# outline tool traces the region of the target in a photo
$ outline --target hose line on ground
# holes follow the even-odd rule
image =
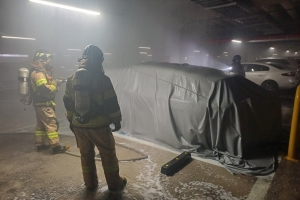
[[[137,153],[142,155],[142,157],[129,159],[119,159],[120,162],[135,161],[144,159],[148,158],[148,155],[147,155],[140,151],[131,147],[125,145],[120,143],[116,143],[116,145],[123,147],[136,152]],[[67,151],[65,153],[73,156],[80,157],[81,157],[80,153],[78,156],[78,154]],[[101,161],[101,158],[97,157],[95,157],[95,160]]]

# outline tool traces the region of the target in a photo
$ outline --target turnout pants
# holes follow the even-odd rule
[[[75,133],[80,151],[81,155],[81,161],[83,177],[86,187],[95,187],[98,183],[97,171],[95,161],[95,144],[100,153],[102,164],[107,184],[109,190],[113,190],[118,188],[123,181],[119,175],[119,169],[118,160],[116,156],[115,145],[115,141],[110,128],[109,127],[96,129],[75,128]]]
[[[48,141],[48,142],[51,148],[53,148],[59,145],[59,137],[57,131],[58,127],[57,126],[57,122],[55,113],[52,107],[51,107],[34,106],[34,107],[36,114],[37,122],[35,134],[36,144],[38,146],[44,145],[47,137]]]

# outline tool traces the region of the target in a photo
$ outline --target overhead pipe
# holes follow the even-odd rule
[[[279,34],[281,35],[274,35],[262,36],[249,39],[240,39],[244,42],[249,43],[269,42],[284,41],[289,41],[300,40],[300,34],[289,34],[285,35]],[[231,38],[224,38],[222,39],[208,40],[209,45],[210,44],[216,44],[227,43],[231,42],[232,38],[235,38],[233,37]]]
[[[282,35],[278,35],[264,36],[258,37],[251,40],[246,41],[250,43],[259,42],[266,42],[283,41],[300,40],[300,34],[294,34],[284,35],[280,34]]]
[[[223,5],[209,7],[205,7],[204,10],[211,10],[221,8],[228,7],[236,5],[236,2],[232,2],[232,3],[223,4]]]

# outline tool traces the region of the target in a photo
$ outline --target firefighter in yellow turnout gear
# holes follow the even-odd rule
[[[52,58],[52,54],[44,50],[38,50],[35,54],[29,73],[30,79],[30,93],[33,104],[36,114],[37,122],[35,134],[37,150],[39,151],[44,150],[50,147],[52,148],[54,154],[63,153],[71,147],[67,146],[62,146],[59,144],[58,127],[56,116],[54,110],[55,105],[54,98],[55,94],[58,89],[57,83],[51,79],[53,78],[49,76],[48,71],[54,70],[50,63]],[[45,145],[45,141],[47,137],[49,145]]]
[[[119,177],[119,169],[118,160],[116,156],[115,141],[109,126],[111,124],[115,125],[115,131],[120,130],[121,113],[116,94],[112,84],[110,78],[104,75],[102,63],[104,59],[102,51],[96,46],[92,45],[88,45],[83,52],[83,57],[79,59],[79,69],[72,76],[68,78],[65,92],[64,101],[65,107],[67,111],[67,118],[70,123],[70,128],[75,134],[81,155],[81,161],[83,177],[87,189],[96,189],[98,185],[97,171],[95,161],[95,145],[100,153],[102,164],[109,191],[118,191],[123,190],[127,182],[126,178]]]

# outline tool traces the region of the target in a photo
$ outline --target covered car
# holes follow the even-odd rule
[[[158,141],[178,149],[190,149],[197,148],[197,153],[201,156],[212,156],[227,167],[232,173],[253,174],[268,174],[274,170],[276,147],[279,139],[281,128],[281,110],[279,98],[268,92],[254,83],[238,75],[229,75],[220,70],[216,69],[185,64],[145,62],[118,72],[112,78],[117,94],[123,118],[122,123],[122,131],[138,137]]]

